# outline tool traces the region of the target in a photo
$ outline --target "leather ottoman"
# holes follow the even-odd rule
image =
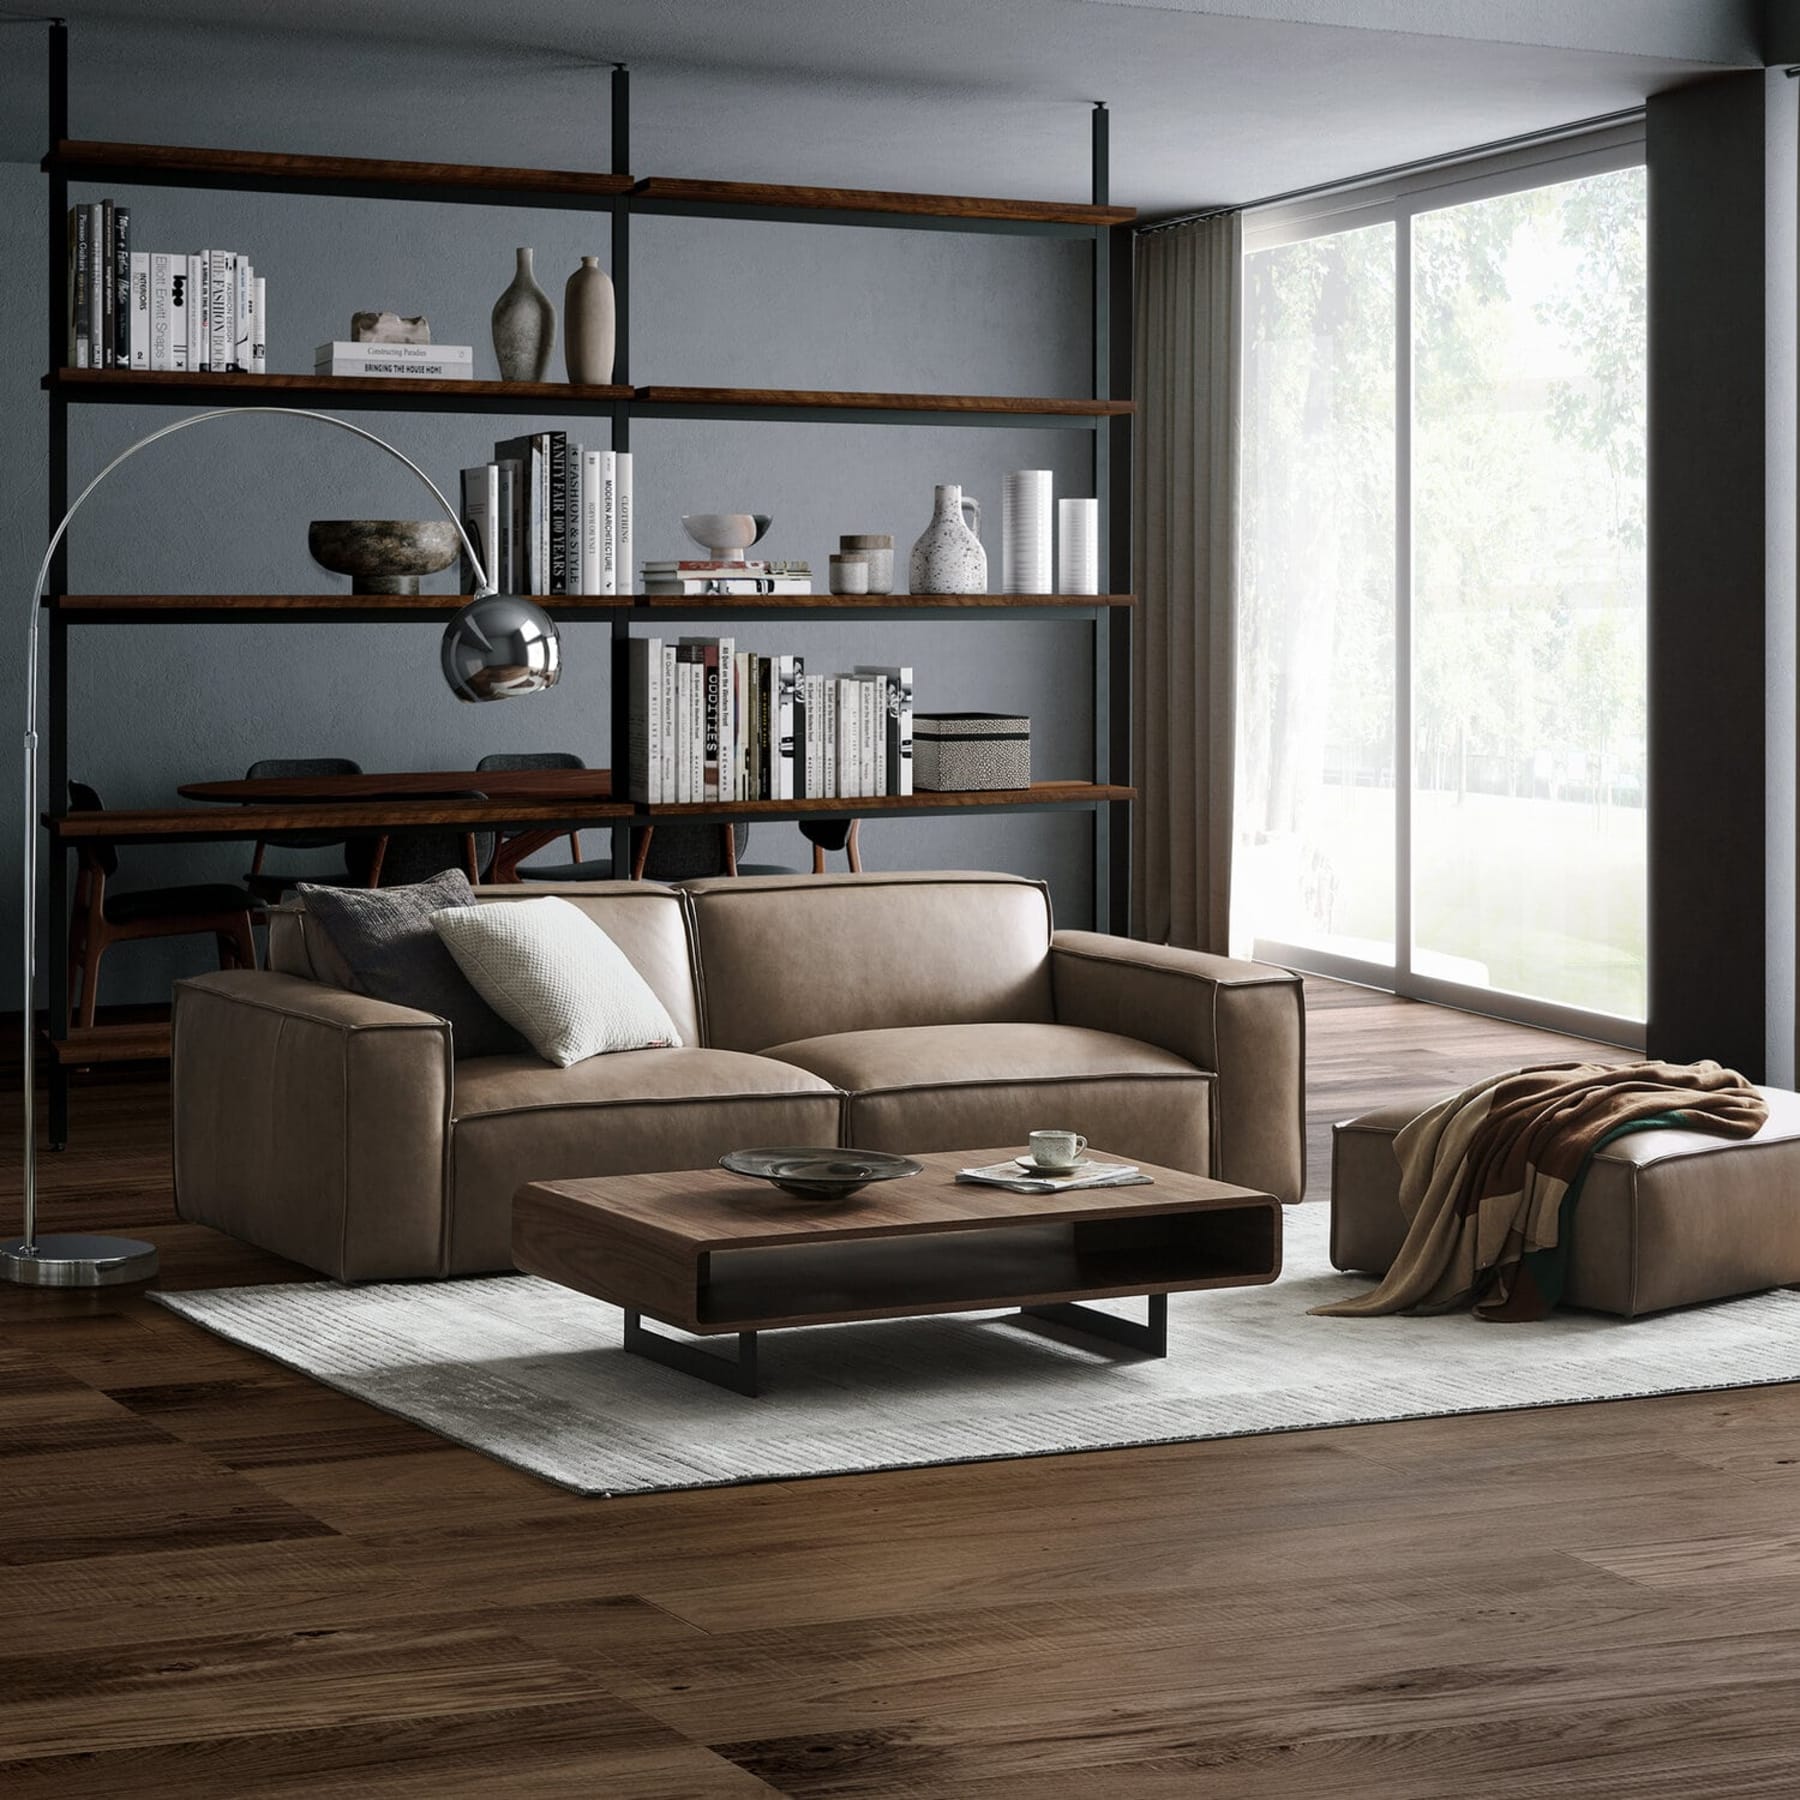
[[[1749,1140],[1725,1140],[1697,1132],[1654,1130],[1629,1134],[1605,1148],[1594,1160],[1578,1203],[1564,1298],[1572,1306],[1630,1317],[1800,1283],[1800,1094],[1763,1087],[1771,1117],[1760,1132]],[[1429,1095],[1385,1106],[1334,1127],[1330,1252],[1337,1269],[1378,1275],[1386,1273],[1406,1234],[1393,1141],[1405,1124],[1443,1096]]]

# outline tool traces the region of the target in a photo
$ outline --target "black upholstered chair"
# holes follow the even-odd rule
[[[251,867],[245,878],[248,889],[259,900],[277,902],[284,891],[301,881],[324,885],[355,885],[353,878],[345,866],[287,871],[265,869],[265,860],[268,850],[319,850],[343,846],[347,841],[342,831],[324,830],[313,832],[304,830],[271,834],[255,841]],[[359,763],[349,758],[322,757],[318,758],[274,758],[257,760],[246,772],[245,779],[272,779],[323,776],[354,776],[362,773]]]
[[[484,756],[477,762],[477,772],[504,772],[538,770],[581,770],[588,766],[582,757],[573,752],[545,751],[541,752],[493,753]],[[583,862],[579,830],[568,832],[572,864],[579,865]],[[519,879],[542,879],[521,866],[517,871]],[[576,876],[564,879],[582,879]]]
[[[221,967],[255,968],[257,961],[252,925],[253,898],[245,888],[226,883],[108,891],[120,864],[115,844],[105,840],[82,840],[78,846],[78,866],[69,942],[69,1002],[78,1027],[94,1025],[101,957],[112,944],[128,940],[206,934],[216,937]],[[68,783],[70,812],[103,812],[103,803],[93,787],[73,780]]]
[[[369,887],[409,885],[424,880],[447,869],[461,868],[473,884],[483,881],[493,861],[497,833],[492,829],[447,828],[385,833],[348,840],[345,854],[352,883]],[[430,796],[446,802],[486,801],[487,796],[477,790]],[[376,801],[420,801],[417,792],[369,796]]]

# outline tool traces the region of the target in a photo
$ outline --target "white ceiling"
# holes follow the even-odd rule
[[[1756,0],[911,0],[534,0],[517,7],[481,0],[62,0],[75,33],[74,135],[358,154],[599,167],[607,162],[607,66],[617,58],[634,67],[634,172],[1085,199],[1088,102],[1104,98],[1112,112],[1114,197],[1150,213],[1241,201],[1633,106],[1663,87],[1762,62]],[[35,160],[43,138],[41,26],[0,27],[0,153]]]

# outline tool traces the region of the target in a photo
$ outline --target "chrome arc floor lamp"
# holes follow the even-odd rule
[[[546,612],[527,597],[499,594],[456,508],[419,465],[376,434],[330,414],[299,408],[245,405],[190,415],[143,437],[111,460],[82,490],[53,531],[32,591],[29,607],[21,865],[23,1057],[22,1236],[0,1246],[0,1275],[20,1285],[63,1287],[108,1286],[150,1278],[159,1267],[156,1246],[138,1239],[92,1234],[37,1234],[36,1070],[35,989],[38,931],[39,631],[42,602],[52,563],[75,515],[94,492],[127,460],[163,438],[208,422],[260,414],[313,421],[357,436],[400,462],[422,482],[456,528],[476,579],[474,597],[451,619],[442,639],[440,662],[445,679],[459,699],[478,702],[525,696],[555,685],[561,668],[558,628]]]

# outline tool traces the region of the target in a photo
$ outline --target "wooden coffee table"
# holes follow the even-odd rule
[[[958,1169],[999,1162],[1009,1149],[921,1154],[922,1175],[874,1185],[837,1206],[808,1202],[718,1168],[527,1184],[514,1196],[512,1253],[519,1268],[623,1308],[626,1349],[746,1395],[757,1392],[757,1337],[766,1329],[1007,1308],[1152,1356],[1166,1355],[1168,1293],[1271,1283],[1281,1268],[1281,1205],[1270,1195],[1144,1163],[1154,1184],[1033,1196],[954,1181]],[[701,1336],[736,1336],[736,1356],[724,1356],[654,1332],[645,1319]],[[1147,1295],[1150,1315],[1143,1324],[1082,1304],[1096,1299]]]

